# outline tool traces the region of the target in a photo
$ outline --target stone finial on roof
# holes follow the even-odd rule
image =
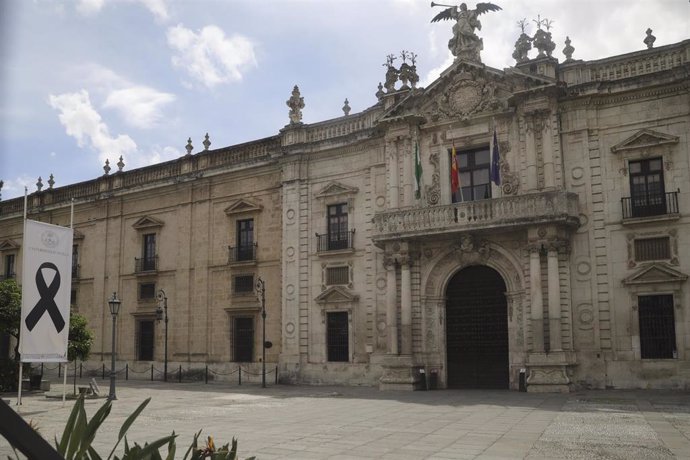
[[[344,106],[342,108],[343,111],[345,116],[348,116],[351,110],[348,99],[346,98],[344,102]]]
[[[123,160],[123,156],[121,155],[117,164],[118,168],[118,172],[123,172],[123,167],[124,169],[125,164]]]
[[[531,50],[532,46],[532,39],[525,33],[525,29],[527,24],[527,20],[528,19],[524,18],[517,23],[521,29],[521,34],[515,44],[515,48],[512,57],[519,63],[525,62],[529,60],[528,55],[529,50]]]
[[[4,184],[4,181],[0,180],[0,193],[2,189],[2,188]],[[0,201],[1,199],[1,192],[0,194]]]
[[[49,185],[48,189],[51,190],[52,190],[55,183],[54,179],[54,175],[51,173],[49,177],[48,184]]]
[[[187,156],[191,155],[192,152],[194,147],[193,147],[191,139],[191,137],[189,137],[186,145],[185,148],[187,152]]]
[[[653,47],[653,45],[656,39],[656,37],[652,34],[652,30],[653,29],[649,28],[646,31],[646,37],[643,42],[646,44],[648,49],[654,48]]]
[[[537,57],[551,56],[556,45],[552,40],[552,35],[550,31],[553,21],[546,19],[541,19],[540,15],[538,15],[538,20],[533,20],[537,25],[538,29],[532,39],[534,46],[539,52]],[[542,25],[545,26],[546,30],[541,29]]]
[[[300,93],[299,88],[296,84],[292,90],[291,97],[285,102],[290,109],[289,114],[290,124],[300,124],[302,119],[302,114],[301,110],[305,107],[304,99]]]
[[[399,77],[399,71],[392,65],[397,58],[392,53],[387,56],[387,62],[382,65],[387,67],[387,71],[385,76],[385,80],[384,87],[387,93],[394,92],[395,90],[395,85]]]
[[[563,53],[566,57],[566,61],[564,62],[572,61],[572,56],[574,52],[575,48],[571,45],[571,41],[567,35],[565,42],[565,46],[566,45],[562,51]]]
[[[385,94],[385,93],[383,90],[383,86],[381,82],[379,82],[378,86],[378,90],[375,94],[378,100],[381,100]]]
[[[208,133],[206,133],[205,136],[205,138],[203,142],[204,148],[205,151],[209,150],[209,148],[211,144]]]
[[[39,192],[40,192],[43,186],[42,178],[39,175],[39,177],[36,184],[37,190]]]
[[[107,159],[106,158],[105,164],[103,168],[105,175],[109,175],[111,168],[109,164],[109,160]]]

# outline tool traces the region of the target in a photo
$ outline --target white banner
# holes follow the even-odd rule
[[[22,362],[66,362],[69,329],[73,235],[73,229],[30,220],[26,220],[23,242],[21,328],[19,350]]]

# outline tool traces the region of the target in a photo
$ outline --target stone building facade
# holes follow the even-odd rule
[[[576,388],[688,388],[690,384],[690,195],[689,98],[690,41],[592,61],[573,60],[568,46],[564,63],[551,56],[550,37],[533,60],[516,44],[516,66],[499,71],[462,55],[427,88],[418,88],[414,64],[395,70],[390,59],[386,85],[380,85],[375,106],[351,115],[347,103],[342,117],[313,124],[301,123],[304,101],[296,86],[289,101],[290,121],[276,136],[216,150],[206,150],[150,167],[106,174],[88,182],[33,192],[28,196],[28,218],[68,226],[71,199],[75,204],[73,307],[86,316],[97,337],[93,361],[109,359],[110,325],[106,299],[116,290],[123,306],[117,331],[119,359],[134,362],[162,361],[163,330],[155,320],[158,290],[163,289],[168,300],[170,361],[190,367],[200,363],[258,362],[261,356],[261,307],[253,287],[260,276],[266,283],[267,362],[277,365],[281,381],[378,385],[383,389],[415,389],[421,386],[518,389],[523,383],[529,391],[566,391]],[[21,272],[23,198],[0,202],[0,262],[5,277]],[[453,154],[459,166],[459,190],[454,193],[451,178]],[[500,180],[491,181],[494,135]]]

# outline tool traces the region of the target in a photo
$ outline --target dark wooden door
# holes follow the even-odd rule
[[[448,388],[484,388],[505,389],[509,387],[508,328],[507,319],[507,304],[505,296],[506,287],[501,275],[490,267],[482,266],[471,266],[460,271],[452,278],[447,288],[446,319],[447,369]]]

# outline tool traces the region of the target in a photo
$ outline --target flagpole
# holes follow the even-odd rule
[[[21,354],[20,356],[19,365],[18,388],[18,394],[17,405],[22,405],[22,390],[23,368],[23,364],[21,360]],[[27,214],[28,192],[28,187],[25,186],[24,206],[23,221],[23,238],[26,239],[26,226]],[[20,337],[18,350],[21,350],[21,334]]]
[[[67,366],[69,361],[65,361],[65,369],[63,377],[63,389],[62,406],[64,407],[66,399],[66,389],[67,375],[69,366]],[[70,229],[73,229],[74,213],[74,198],[72,198],[70,206]],[[68,346],[69,348],[69,343]]]

